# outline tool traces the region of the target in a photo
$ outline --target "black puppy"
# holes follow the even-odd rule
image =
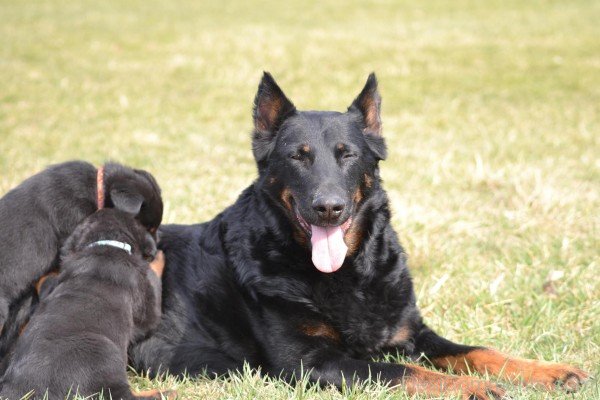
[[[468,376],[455,376],[431,371],[414,364],[374,362],[372,358],[388,352],[426,361],[441,369],[462,372],[476,371],[554,389],[556,382],[576,391],[588,374],[569,365],[522,359],[489,348],[453,343],[431,330],[421,318],[405,254],[391,223],[390,206],[380,178],[379,162],[387,157],[380,116],[381,97],[373,74],[346,112],[298,111],[269,74],[264,75],[255,98],[253,148],[259,176],[230,207],[208,222],[191,226],[173,225],[162,228],[160,247],[166,254],[162,323],[149,339],[134,347],[129,354],[138,370],[168,369],[171,373],[199,374],[205,372],[218,375],[242,369],[245,363],[273,375],[293,378],[305,371],[311,381],[334,385],[374,379],[400,386],[410,393],[447,397],[461,394],[466,399],[490,399],[502,396],[505,391],[494,384]]]
[[[16,301],[43,275],[52,269],[56,264],[59,250],[64,241],[84,218],[101,207],[113,207],[135,215],[149,231],[155,232],[162,219],[163,205],[158,184],[148,172],[129,168],[116,163],[108,163],[99,170],[87,162],[73,161],[52,166],[26,180],[0,199],[0,334],[9,314],[9,307]],[[12,339],[2,335],[0,349]],[[18,311],[24,307],[15,307]]]
[[[62,261],[55,288],[41,302],[10,356],[7,369],[0,381],[0,399],[18,399],[32,391],[34,399],[43,398],[47,392],[48,399],[64,399],[76,395],[97,397],[101,392],[105,398],[120,399],[161,399],[160,392],[137,396],[131,393],[126,374],[128,345],[143,337],[158,324],[160,318],[162,269],[152,270],[149,265],[156,252],[155,240],[130,214],[115,209],[106,209],[90,215],[67,240],[62,250]]]

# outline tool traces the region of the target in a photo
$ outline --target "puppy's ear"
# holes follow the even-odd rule
[[[361,92],[347,110],[351,113],[357,114],[362,122],[363,132],[368,145],[378,159],[382,160],[386,158],[387,154],[385,143],[382,136],[382,126],[380,114],[381,112],[381,97],[378,90],[378,83],[375,74],[371,72],[365,85]]]
[[[269,155],[273,148],[273,143],[277,132],[284,120],[295,113],[296,109],[292,102],[287,98],[270,73],[264,72],[254,101],[253,114],[254,127],[253,140],[253,150],[254,156],[257,162],[261,162]]]
[[[140,193],[129,190],[125,188],[121,188],[115,187],[110,190],[110,194],[111,200],[115,208],[119,210],[123,211],[136,217],[140,212],[142,205],[144,201],[144,197]]]
[[[146,234],[142,251],[143,256],[150,261],[154,260],[155,257],[157,252],[157,247],[156,243],[154,239],[151,235],[150,233],[146,233]]]
[[[139,169],[133,169],[134,172],[145,179],[152,188],[159,196],[161,192],[159,185],[158,184],[158,183],[153,175],[145,170]]]
[[[163,212],[163,202],[161,196],[161,190],[154,176],[145,170],[134,169],[134,171],[145,184],[141,187],[139,187],[140,192],[143,193],[144,199],[144,203],[139,218],[140,222],[147,228],[155,232],[162,220]]]

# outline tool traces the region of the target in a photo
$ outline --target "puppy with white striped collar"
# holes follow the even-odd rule
[[[127,347],[146,336],[159,322],[161,311],[161,283],[162,267],[151,269],[149,262],[156,255],[156,244],[152,235],[130,214],[114,209],[103,209],[88,217],[67,240],[61,251],[61,265],[55,288],[42,299],[23,334],[17,342],[0,385],[0,399],[17,399],[32,391],[34,398],[63,399],[74,394],[85,397],[101,393],[114,399],[160,399],[164,396],[172,396],[175,392],[161,393],[157,391],[141,394],[132,394],[127,381]]]

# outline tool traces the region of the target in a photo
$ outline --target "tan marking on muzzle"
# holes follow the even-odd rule
[[[373,178],[367,174],[365,172],[364,179],[364,183],[366,188],[371,188],[373,183]]]
[[[286,209],[287,208],[291,213],[295,213],[294,212],[292,204],[292,194],[289,188],[284,188],[281,193],[280,197]]]

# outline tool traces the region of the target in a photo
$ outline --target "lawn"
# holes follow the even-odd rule
[[[600,376],[600,2],[591,0],[403,1],[322,1],[312,6],[305,1],[231,2],[0,0],[0,195],[48,164],[76,158],[100,163],[110,158],[150,170],[161,183],[166,204],[165,222],[189,223],[207,220],[231,203],[257,174],[250,149],[251,105],[262,70],[270,70],[298,108],[344,110],[358,93],[371,70],[378,74],[383,100],[384,134],[388,140],[389,158],[382,166],[382,175],[392,203],[393,223],[407,249],[423,314],[433,328],[456,341],[494,346],[519,356],[572,363]],[[408,397],[401,391],[392,392],[372,383],[343,393],[264,379],[251,370],[227,380],[161,378],[153,382],[132,374],[134,388],[178,387],[182,398],[380,399]],[[510,394],[519,399],[561,399],[565,396],[507,385]],[[600,383],[590,382],[576,399],[600,399]]]

